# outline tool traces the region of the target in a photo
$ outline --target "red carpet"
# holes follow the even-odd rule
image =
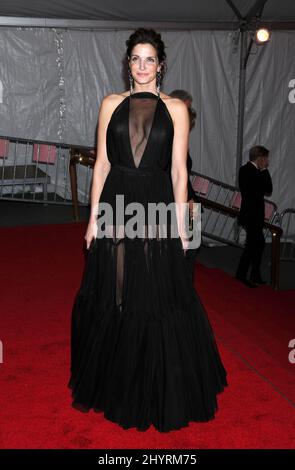
[[[295,365],[288,362],[288,343],[295,335],[294,323],[295,291],[275,292],[268,287],[248,289],[220,271],[197,266],[196,285],[214,328],[223,361],[228,373],[229,387],[218,397],[219,409],[215,420],[208,423],[192,423],[187,428],[165,434],[158,433],[153,427],[144,433],[133,430],[124,431],[118,426],[104,419],[103,414],[82,414],[72,408],[67,382],[69,375],[70,316],[73,299],[80,282],[84,260],[82,249],[85,224],[66,224],[1,229],[1,310],[0,339],[3,344],[3,362],[0,366],[1,387],[0,402],[0,448],[162,448],[175,449],[196,448],[293,448],[295,429],[294,411]]]

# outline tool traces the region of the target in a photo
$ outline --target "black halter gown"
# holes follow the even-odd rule
[[[207,421],[214,418],[217,407],[217,395],[227,384],[226,375],[206,312],[192,284],[180,238],[152,236],[147,232],[141,237],[129,238],[124,235],[125,218],[121,231],[116,232],[109,226],[112,236],[94,238],[90,246],[81,282],[72,310],[71,371],[69,386],[72,390],[73,406],[83,411],[103,411],[105,417],[126,429],[133,427],[143,431],[153,425],[158,431],[165,432],[187,426],[190,421]],[[163,100],[152,92],[137,92],[123,99],[113,112],[107,130],[107,152],[111,167],[101,194],[100,201],[110,203],[115,213],[116,195],[124,195],[124,205],[137,201],[146,208],[149,203],[170,203],[174,201],[170,173],[174,131],[172,119]]]

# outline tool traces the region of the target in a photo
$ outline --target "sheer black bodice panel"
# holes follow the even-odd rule
[[[135,166],[138,168],[146,148],[154,119],[157,103],[156,99],[150,98],[144,98],[138,99],[134,98],[130,100],[129,109],[129,137],[131,146],[131,150]]]
[[[124,98],[114,111],[110,120],[107,131],[107,151],[109,160],[112,165],[118,164],[125,165],[130,168],[151,168],[156,166],[160,169],[167,170],[170,162],[174,131],[172,119],[166,106],[162,100],[155,94],[147,92],[140,92]]]

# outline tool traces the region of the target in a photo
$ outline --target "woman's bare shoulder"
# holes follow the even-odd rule
[[[170,114],[174,122],[176,120],[178,116],[187,111],[187,107],[185,103],[180,99],[179,98],[171,97],[170,96],[160,92],[160,96],[162,100],[167,107]]]
[[[101,105],[102,112],[106,117],[107,122],[111,116],[113,112],[116,108],[128,95],[123,93],[112,93],[108,95],[107,95],[102,99],[101,104]]]
[[[119,102],[123,100],[123,99],[129,95],[129,92],[124,92],[120,93],[112,93],[108,95],[106,95],[103,99],[104,102],[109,103]]]

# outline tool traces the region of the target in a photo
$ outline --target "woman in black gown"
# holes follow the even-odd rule
[[[146,212],[151,203],[180,204],[187,202],[187,173],[186,164],[189,129],[188,111],[184,102],[159,92],[166,57],[161,35],[150,29],[139,28],[126,40],[130,82],[130,91],[120,94],[113,94],[104,98],[99,113],[97,158],[94,170],[91,197],[91,213],[85,239],[89,250],[80,287],[75,299],[72,315],[71,358],[71,374],[69,385],[72,390],[73,406],[83,411],[103,411],[105,417],[125,428],[135,427],[139,430],[147,430],[152,423],[158,431],[165,432],[187,426],[190,421],[207,421],[214,418],[217,407],[217,395],[227,385],[226,372],[221,361],[213,333],[204,308],[192,284],[184,254],[188,247],[182,212],[177,212],[178,237],[172,237],[168,222],[166,238],[160,235],[160,226],[156,224],[156,234],[148,231],[149,219],[141,237],[132,238],[126,235],[127,221],[126,206],[131,203],[140,203]],[[123,223],[105,222],[104,227],[108,235],[103,237],[99,222],[102,215],[100,208],[102,203],[108,203],[118,217],[124,212]],[[123,212],[116,204],[117,195],[124,196]]]

